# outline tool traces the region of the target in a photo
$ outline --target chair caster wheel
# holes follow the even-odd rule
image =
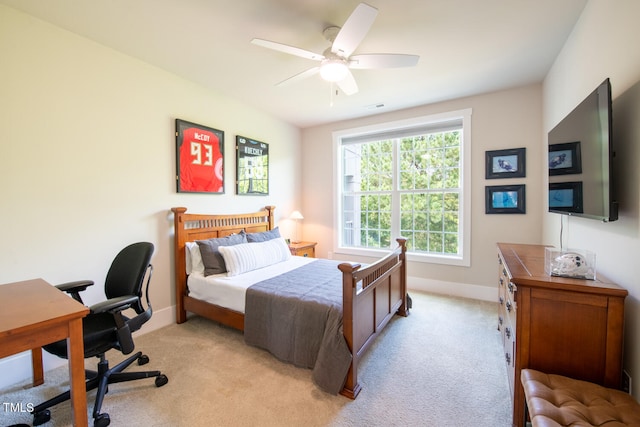
[[[141,355],[138,359],[138,365],[144,365],[148,363],[149,363],[149,357],[145,355]]]
[[[168,383],[168,378],[166,375],[162,374],[158,376],[157,376],[155,380],[155,385],[158,387],[160,387]]]
[[[108,414],[106,413],[101,413],[103,414],[98,414],[94,419],[94,427],[106,427],[110,425],[110,418]]]
[[[43,424],[51,420],[51,414],[50,410],[46,409],[45,410],[38,412],[34,414],[33,425],[36,426]]]

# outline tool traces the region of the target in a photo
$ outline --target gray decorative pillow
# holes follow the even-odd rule
[[[218,249],[221,246],[231,246],[243,243],[248,243],[244,233],[240,234],[234,234],[226,237],[218,238],[213,238],[205,240],[197,240],[196,242],[199,248],[204,266],[204,275],[206,276],[228,272],[223,258]]]
[[[263,232],[249,233],[246,234],[246,238],[249,243],[262,242],[270,240],[281,237],[278,226],[273,229],[268,231]]]

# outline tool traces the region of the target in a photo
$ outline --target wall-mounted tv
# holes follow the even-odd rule
[[[549,212],[595,219],[607,222],[618,219],[618,205],[614,195],[612,163],[614,155],[612,136],[612,106],[610,82],[608,78],[548,133]]]

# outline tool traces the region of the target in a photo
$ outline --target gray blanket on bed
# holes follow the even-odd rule
[[[297,269],[253,285],[247,289],[245,310],[244,337],[246,343],[267,350],[280,359],[298,366],[313,369],[312,376],[315,383],[322,389],[336,395],[343,387],[351,361],[351,354],[343,335],[342,316],[342,273],[337,269],[338,261],[318,259]]]

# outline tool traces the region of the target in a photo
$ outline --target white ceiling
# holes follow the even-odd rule
[[[332,92],[331,86],[317,75],[291,85],[276,87],[276,83],[316,65],[313,61],[266,49],[249,43],[255,36],[321,53],[330,45],[322,36],[323,28],[332,25],[341,26],[360,1],[350,0],[0,0],[4,4],[32,15],[206,87],[266,111],[299,127],[305,127],[508,88],[542,81],[571,31],[587,0],[370,0],[366,2],[380,10],[375,22],[355,53],[403,53],[420,55],[418,66],[408,69],[352,70],[360,90],[352,96]],[[380,103],[385,107],[371,108]]]

